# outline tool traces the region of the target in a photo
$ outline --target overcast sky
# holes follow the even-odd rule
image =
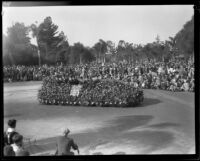
[[[167,40],[169,36],[174,36],[183,26],[187,21],[191,20],[193,13],[194,15],[193,5],[169,5],[155,6],[149,5],[151,6],[72,6],[38,7],[3,7],[3,33],[6,34],[7,28],[11,26],[15,22],[22,22],[26,25],[30,25],[36,21],[40,24],[47,16],[51,16],[54,23],[59,27],[59,31],[63,31],[67,37],[71,46],[76,42],[80,42],[87,46],[92,46],[100,39],[113,41],[117,45],[119,40],[124,40],[131,43],[136,44],[145,44],[149,42],[153,42],[158,34],[162,41]]]

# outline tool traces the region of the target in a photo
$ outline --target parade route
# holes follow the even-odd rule
[[[158,90],[144,90],[144,101],[140,106],[128,108],[118,108],[67,106],[45,105],[40,105],[37,100],[37,96],[38,90],[41,86],[41,82],[20,82],[16,83],[4,83],[4,129],[6,129],[7,120],[13,118],[17,119],[17,131],[27,138],[31,139],[32,144],[27,147],[32,155],[50,155],[55,153],[55,140],[57,136],[61,134],[61,128],[64,126],[68,127],[71,131],[70,135],[80,147],[80,155],[103,154],[195,154],[195,122],[194,113],[195,109],[194,100],[194,93],[188,92],[173,92]]]

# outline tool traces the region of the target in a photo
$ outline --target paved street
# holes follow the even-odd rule
[[[80,153],[83,155],[94,154],[185,154],[187,153],[194,154],[195,152],[194,104],[194,93],[180,92],[172,92],[157,90],[144,90],[145,98],[143,104],[137,107],[129,108],[104,108],[69,106],[39,105],[37,99],[37,94],[38,90],[41,86],[41,82],[22,82],[18,83],[4,84],[4,128],[6,128],[6,123],[8,119],[14,118],[18,120],[17,125],[17,129],[24,137],[29,138],[33,141],[36,140],[36,143],[28,147],[29,151],[34,155],[43,154],[53,154],[55,150],[55,138],[61,133],[60,130],[63,126],[67,126],[71,131],[70,135],[76,141],[80,148]]]

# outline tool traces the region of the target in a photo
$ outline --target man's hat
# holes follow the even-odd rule
[[[70,132],[71,131],[67,128],[65,127],[64,126],[61,130],[63,134],[69,134]]]

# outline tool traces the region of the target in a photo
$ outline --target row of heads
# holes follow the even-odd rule
[[[9,119],[7,123],[10,128],[15,128],[16,126],[17,120],[15,119],[10,119],[10,121]],[[63,127],[62,129],[61,127],[61,132],[65,135],[70,133],[70,131],[67,127]],[[21,136],[16,136],[16,140],[18,143],[18,139],[20,141],[24,138]]]

